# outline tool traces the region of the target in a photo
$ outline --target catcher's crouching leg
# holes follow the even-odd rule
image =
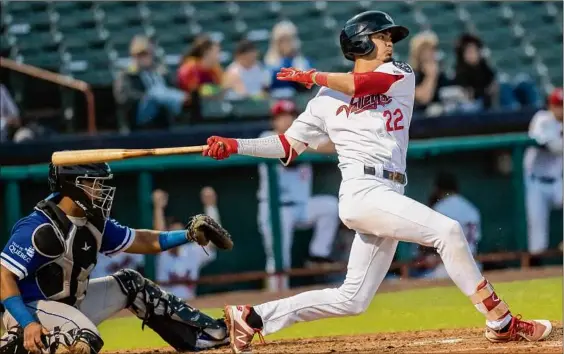
[[[222,319],[214,319],[192,307],[178,297],[166,292],[153,282],[145,278],[139,272],[129,269],[124,269],[112,275],[118,282],[122,290],[128,299],[128,308],[139,318],[143,320],[143,324],[154,330],[164,340],[178,351],[194,351],[205,350],[229,344],[229,335]]]
[[[57,327],[47,334],[42,336],[42,340],[45,348],[41,353],[50,354],[98,354],[102,349],[104,342],[97,334],[88,329],[74,329],[67,332],[62,331]],[[22,327],[16,327],[7,331],[0,340],[0,354],[28,354],[28,352],[24,347],[24,335]]]

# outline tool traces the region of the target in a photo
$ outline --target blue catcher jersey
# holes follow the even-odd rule
[[[50,256],[38,250],[36,234],[47,231],[58,231],[56,225],[47,214],[36,208],[34,212],[18,221],[12,229],[11,236],[0,255],[0,263],[18,277],[17,285],[25,302],[47,299],[59,300],[72,296],[74,300],[81,298],[85,293],[89,275],[95,265],[98,252],[111,256],[128,248],[134,240],[135,235],[134,230],[119,224],[113,219],[106,220],[102,233],[96,230],[83,218],[68,217],[71,223],[69,235],[62,235],[64,246],[64,253],[58,256]],[[61,280],[63,284],[55,284],[58,293],[57,297],[47,293],[46,287],[42,286],[38,274],[55,263],[60,265],[56,274],[61,273],[59,278],[49,279],[43,283],[57,283]],[[92,255],[94,264],[81,269],[80,264],[81,251]],[[89,229],[88,233],[95,237],[78,237],[85,229]],[[77,277],[80,285],[76,286]],[[64,295],[61,289],[66,288]]]

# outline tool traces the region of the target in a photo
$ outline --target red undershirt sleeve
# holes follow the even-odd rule
[[[353,97],[360,97],[373,94],[383,94],[387,92],[391,87],[394,83],[404,78],[404,75],[397,75],[380,72],[370,72],[366,73],[354,73],[355,92]]]

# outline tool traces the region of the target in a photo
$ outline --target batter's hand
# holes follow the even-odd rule
[[[208,148],[203,151],[202,155],[211,157],[217,160],[227,159],[231,154],[236,154],[238,149],[238,144],[235,139],[216,136],[212,136],[207,139]]]
[[[310,89],[314,84],[313,75],[316,71],[315,69],[307,70],[309,71],[304,71],[293,68],[281,68],[279,72],[277,73],[276,78],[281,81],[288,81],[297,82],[303,84],[306,88]]]
[[[40,324],[36,322],[32,322],[24,328],[24,348],[32,353],[41,353],[41,349],[46,349],[43,343],[42,339],[42,335],[46,335],[50,332]]]

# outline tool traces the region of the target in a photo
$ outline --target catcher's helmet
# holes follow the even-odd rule
[[[109,216],[113,201],[115,191],[115,187],[108,184],[113,177],[109,165],[105,163],[84,164],[67,166],[56,166],[51,163],[49,166],[49,174],[48,178],[49,186],[51,191],[70,198],[80,207],[81,207],[89,218],[100,218],[105,221]]]
[[[392,41],[394,44],[408,36],[409,30],[405,27],[396,25],[391,17],[387,13],[379,11],[366,11],[355,16],[348,20],[341,32],[340,37],[340,43],[342,51],[346,59],[354,61],[356,55],[365,55],[370,53],[374,50],[375,46],[369,35],[387,30],[391,31]]]

